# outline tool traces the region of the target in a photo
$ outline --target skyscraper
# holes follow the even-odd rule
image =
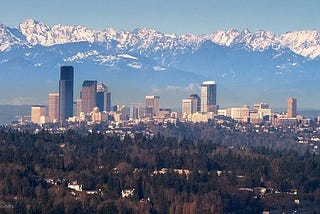
[[[188,97],[191,98],[195,99],[197,103],[196,104],[197,107],[196,112],[200,112],[201,110],[201,100],[198,94],[192,94]]]
[[[59,121],[59,94],[57,93],[49,93],[48,98],[48,111],[49,121],[51,122],[55,122]]]
[[[88,113],[90,113],[97,104],[96,102],[97,90],[97,81],[93,81],[85,80],[82,85],[82,89],[80,94],[80,98],[82,101],[81,108],[81,112]]]
[[[216,99],[216,85],[215,81],[204,81],[201,86],[201,112],[214,112],[217,110]]]
[[[137,103],[135,104],[131,104],[129,110],[129,117],[132,119],[138,119],[142,117],[142,111],[141,104]]]
[[[183,99],[182,102],[182,115],[190,115],[197,112],[197,102],[196,98],[186,98],[188,99]]]
[[[111,92],[107,92],[106,99],[106,111],[109,112],[111,111]]]
[[[288,97],[287,106],[287,118],[295,118],[297,114],[297,100],[295,98],[291,97],[289,99]]]
[[[102,82],[97,85],[97,106],[100,110],[101,111],[111,111],[111,94],[112,93],[108,92],[108,89],[106,85],[105,86]]]
[[[59,116],[60,121],[64,121],[66,119],[73,116],[73,90],[74,72],[74,68],[71,66],[61,66],[60,71],[59,92],[59,106],[60,104],[59,112],[60,118]]]
[[[145,116],[148,117],[158,116],[160,108],[160,96],[146,96],[146,103]]]

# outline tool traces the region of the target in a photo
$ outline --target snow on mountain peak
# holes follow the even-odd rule
[[[94,38],[93,36],[95,32],[94,30],[90,30],[84,27],[80,26],[65,26],[60,24],[56,25],[51,28],[47,26],[41,22],[34,20],[27,20],[19,25],[19,28],[23,35],[25,35],[27,40],[31,45],[35,45],[39,44],[44,46],[48,46],[58,44],[62,44],[72,42],[86,41],[93,42]]]
[[[277,41],[275,40],[276,36],[270,32],[268,31],[258,31],[251,35],[250,46],[253,50],[257,50],[262,51],[269,47],[276,47]]]
[[[40,44],[45,45],[47,42],[49,35],[48,35],[50,32],[50,28],[41,22],[36,20],[29,19],[19,25],[19,28],[23,35],[25,35],[28,42],[32,45]]]
[[[299,31],[289,32],[284,34],[279,37],[280,42],[282,46],[286,46],[292,50],[296,53],[300,55],[308,57],[312,59],[317,58],[320,54],[320,31],[314,30],[307,30],[305,31]]]
[[[239,36],[240,32],[236,30],[231,28],[226,31],[218,31],[214,33],[207,35],[204,36],[205,39],[210,40],[215,43],[221,45],[230,46],[232,42],[233,42],[235,38]]]
[[[200,47],[202,43],[208,40],[216,44],[229,47],[236,46],[242,47],[254,51],[262,51],[268,48],[272,48],[276,50],[283,48],[288,48],[297,54],[313,59],[320,55],[320,31],[314,30],[299,31],[289,32],[281,35],[277,35],[267,31],[259,31],[252,33],[246,28],[241,31],[231,28],[224,31],[218,31],[208,34],[199,36],[192,34],[185,35],[165,34],[153,29],[141,28],[131,32],[127,31],[116,30],[112,28],[107,28],[101,31],[91,29],[81,26],[71,26],[58,24],[52,27],[47,26],[39,21],[30,19],[21,23],[18,28],[14,30],[9,28],[4,25],[0,25],[0,51],[9,50],[12,45],[38,45],[47,46],[84,41],[92,43],[96,42],[104,44],[108,48],[116,47],[123,51],[143,53],[147,54],[148,51],[158,52],[163,51],[167,54],[173,54],[180,52],[193,51]]]
[[[7,51],[11,49],[11,47],[18,45],[26,45],[26,42],[25,42],[18,36],[13,32],[15,30],[9,29],[11,28],[5,26],[4,24],[0,24],[0,51]]]
[[[72,42],[78,42],[83,41],[94,42],[94,35],[96,31],[95,30],[91,30],[81,26],[71,26],[55,25],[54,27],[53,25],[51,32],[53,40],[53,44],[60,44]]]

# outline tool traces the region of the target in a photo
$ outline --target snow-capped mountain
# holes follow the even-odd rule
[[[24,40],[23,35],[16,29],[12,29],[8,27],[3,24],[0,24],[0,52],[7,51],[8,51],[17,46],[25,46],[29,43],[28,42]]]
[[[50,27],[39,21],[33,20],[27,20],[15,28],[8,27],[3,24],[0,25],[0,72],[3,77],[18,82],[35,79],[47,86],[54,88],[56,83],[53,79],[57,79],[57,71],[61,64],[70,64],[76,66],[78,71],[77,76],[78,80],[98,78],[110,80],[114,87],[140,87],[143,83],[147,92],[177,94],[167,90],[177,89],[182,94],[188,85],[198,84],[204,79],[213,79],[223,84],[225,88],[225,94],[234,94],[227,97],[236,97],[235,92],[247,93],[241,86],[258,87],[253,91],[256,95],[270,91],[270,87],[280,89],[275,94],[279,97],[284,90],[281,85],[289,85],[293,91],[295,84],[312,87],[304,81],[320,81],[320,76],[317,72],[320,65],[320,31],[312,30],[290,32],[280,35],[267,31],[250,32],[247,28],[241,31],[234,29],[228,29],[224,31],[217,31],[210,34],[200,35],[189,34],[185,35],[165,34],[153,29],[142,28],[131,31],[126,31],[109,28],[102,30],[91,29],[81,26],[73,26],[55,25]],[[8,84],[7,80],[2,85]]]
[[[86,28],[81,26],[70,26],[56,25],[50,28],[41,22],[33,20],[27,20],[19,25],[18,30],[25,36],[26,42],[31,45],[38,45],[49,46],[68,43],[86,41],[91,43],[95,42],[104,43],[109,43],[113,41],[118,43],[117,47],[121,49],[131,49],[142,52],[147,50],[158,51],[162,51],[166,49],[177,51],[183,51],[187,49],[195,50],[204,41],[209,40],[217,44],[230,47],[239,45],[242,45],[250,50],[257,50],[262,51],[268,48],[272,48],[276,50],[283,48],[288,48],[297,54],[313,59],[320,55],[320,31],[312,30],[290,32],[280,35],[276,35],[268,31],[258,31],[252,34],[247,28],[240,32],[234,29],[229,29],[225,31],[218,31],[211,34],[196,36],[198,35],[167,35],[152,29],[137,29],[132,32],[115,30],[110,28],[101,31]],[[9,30],[2,24],[0,40],[11,40],[16,37],[9,32],[5,33],[5,29]],[[1,51],[5,50],[4,46]]]

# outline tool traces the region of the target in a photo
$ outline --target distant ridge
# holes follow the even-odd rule
[[[47,46],[84,41],[89,42],[109,43],[116,42],[118,48],[132,48],[144,51],[151,49],[156,51],[159,50],[169,49],[177,51],[181,51],[186,48],[196,49],[204,42],[208,40],[220,45],[227,46],[235,46],[240,45],[250,50],[255,50],[262,51],[271,48],[278,50],[282,48],[288,48],[295,53],[313,60],[320,55],[320,31],[316,30],[308,30],[288,32],[280,35],[273,34],[272,32],[262,30],[252,33],[247,28],[241,31],[231,28],[224,31],[218,31],[208,34],[198,36],[191,34],[186,35],[164,34],[156,30],[143,28],[132,31],[123,31],[110,28],[101,31],[91,29],[81,26],[65,26],[60,24],[50,27],[39,21],[30,19],[21,23],[18,28],[9,28],[2,24],[0,26],[0,39],[1,43],[0,50],[5,51],[13,45],[25,45],[29,46],[40,45]]]
[[[316,30],[294,31],[279,35],[263,30],[252,33],[247,29],[240,31],[232,28],[203,35],[188,35],[165,34],[153,29],[142,28],[131,31],[124,31],[108,28],[101,30],[90,29],[82,26],[66,26],[58,24],[50,27],[39,21],[33,20],[26,20],[16,28],[10,28],[3,24],[0,25],[0,72],[2,76],[2,81],[0,87],[0,103],[15,103],[9,101],[13,97],[27,97],[30,103],[47,103],[46,89],[50,91],[56,91],[57,73],[60,65],[74,65],[76,70],[76,87],[85,79],[94,79],[104,82],[114,90],[116,101],[128,104],[150,93],[161,95],[162,105],[177,107],[181,105],[181,99],[192,93],[198,93],[199,84],[205,80],[216,80],[219,89],[218,102],[223,105],[234,105],[251,104],[255,102],[265,101],[278,106],[282,106],[281,102],[291,95],[297,97],[305,107],[320,108],[320,99],[315,99],[319,90],[320,72],[320,31]],[[16,87],[9,93],[5,93],[6,87]],[[128,91],[134,91],[134,94],[128,97]],[[31,88],[29,82],[37,82]]]

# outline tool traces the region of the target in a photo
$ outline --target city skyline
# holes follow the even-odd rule
[[[48,115],[46,112],[46,106],[40,105],[33,105],[31,108],[31,122],[38,124],[52,123],[60,122],[60,123],[80,121],[95,122],[107,121],[110,119],[117,122],[129,120],[153,120],[158,121],[165,120],[178,119],[185,122],[207,122],[217,116],[229,117],[237,121],[247,122],[256,124],[258,123],[267,122],[278,125],[285,124],[295,124],[305,119],[308,123],[309,119],[297,114],[297,99],[293,97],[289,97],[287,101],[287,109],[286,113],[277,113],[272,110],[267,103],[255,103],[251,109],[248,105],[240,107],[219,108],[217,101],[217,85],[215,81],[211,80],[207,80],[202,82],[200,90],[200,98],[198,94],[191,94],[188,98],[182,99],[182,105],[181,112],[174,111],[170,108],[161,108],[160,103],[160,96],[156,95],[145,95],[145,102],[146,104],[143,110],[140,104],[130,104],[129,109],[127,105],[118,104],[114,105],[110,111],[106,110],[107,106],[111,104],[111,95],[106,85],[101,82],[98,85],[96,80],[84,80],[82,84],[82,89],[80,92],[80,99],[73,101],[73,90],[74,68],[71,66],[60,66],[59,94],[53,93],[48,93]],[[141,115],[144,109],[144,116]],[[72,113],[69,113],[70,109],[72,109]],[[59,114],[59,122],[57,119]]]
[[[265,103],[271,104],[265,100],[257,100],[253,103],[240,102],[240,104],[232,105],[226,105],[222,102],[217,103],[217,99],[222,95],[216,92],[216,82],[212,80],[208,80],[203,82],[199,82],[199,87],[189,97],[185,97],[180,99],[180,106],[173,106],[167,103],[164,105],[159,105],[159,108],[170,108],[178,111],[182,110],[181,104],[182,100],[187,99],[194,99],[196,98],[200,100],[201,92],[203,85],[214,85],[214,89],[210,90],[211,95],[209,95],[210,102],[214,105],[214,109],[219,108],[224,108],[239,107],[243,105],[247,106],[252,107],[257,103]],[[82,87],[78,89],[79,92],[75,91],[75,94],[80,94],[75,96],[74,97],[74,102],[80,101],[82,103],[81,95],[83,88],[83,84],[91,82],[95,82],[97,86],[101,85],[99,89],[97,87],[96,101],[91,103],[96,103],[96,105],[100,111],[110,111],[113,105],[125,105],[129,107],[132,103],[123,103],[113,102],[111,107],[111,92],[108,91],[108,87],[101,82],[98,84],[99,80],[83,80]],[[294,97],[284,97],[280,104],[284,107],[279,108],[277,105],[274,109],[278,112],[288,112],[288,99]],[[197,111],[201,113],[201,103],[203,106],[203,102],[197,102],[198,104]],[[135,103],[142,103],[143,98],[142,96],[137,100],[135,100]],[[154,93],[150,93],[156,95],[145,95],[145,97],[161,97]],[[87,109],[86,113],[90,112],[93,109],[92,104]],[[108,105],[107,107],[101,108],[100,107],[103,99],[104,105]],[[34,105],[45,105],[49,106],[49,103],[43,103],[39,104],[31,104]],[[48,92],[49,95],[56,94],[52,92]],[[299,110],[306,110],[303,108],[299,108]],[[162,101],[166,97],[162,97]],[[101,100],[98,100],[99,95]],[[77,88],[76,84],[74,87]],[[117,96],[115,99],[118,100]],[[287,102],[285,101],[287,98]],[[212,111],[212,105],[211,108]]]

